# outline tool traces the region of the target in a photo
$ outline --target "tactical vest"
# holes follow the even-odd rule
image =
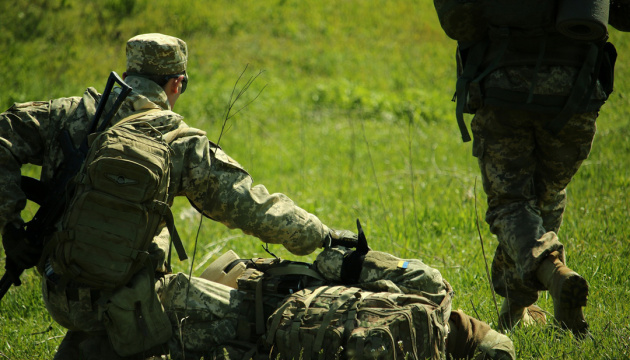
[[[458,41],[457,58],[457,81],[455,93],[457,121],[464,141],[471,140],[462,114],[473,113],[484,104],[555,114],[556,118],[546,126],[553,133],[559,132],[572,113],[597,111],[606,99],[590,100],[598,79],[607,95],[612,92],[614,63],[617,56],[612,44],[607,43],[606,22],[608,18],[607,0],[581,0],[577,2],[540,0],[433,0],[442,27],[448,36]],[[494,70],[504,67],[521,65],[539,67],[543,65],[570,66],[580,69],[570,96],[543,96],[533,94],[533,86],[529,93],[500,89],[487,91],[481,87],[482,80]],[[575,20],[572,16],[585,17]],[[581,34],[580,29],[587,29]]]
[[[182,134],[175,130],[164,136],[147,123],[170,112],[155,109],[131,115],[102,132],[89,135],[89,149],[86,159],[74,180],[76,186],[62,219],[62,229],[54,234],[50,242],[46,245],[45,254],[49,254],[52,267],[55,273],[62,276],[59,284],[62,288],[71,280],[83,286],[99,289],[114,289],[124,285],[144,266],[156,267],[146,262],[149,258],[148,247],[159,229],[166,224],[181,259],[185,259],[185,252],[175,227],[169,204],[168,194],[171,170],[171,150],[168,144]]]

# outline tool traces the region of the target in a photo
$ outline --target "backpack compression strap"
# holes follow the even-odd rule
[[[178,254],[180,261],[188,259],[185,249],[175,226],[173,214],[169,205],[160,201],[153,201],[153,207],[159,212],[166,223],[172,242]],[[162,112],[165,110],[153,108],[147,110],[141,111],[124,118],[112,126],[122,126],[151,113]],[[182,130],[176,131],[174,135],[163,138],[163,141],[169,143],[182,136]],[[168,259],[170,264],[170,250],[169,252]]]
[[[283,317],[284,311],[293,303],[290,301],[286,301],[275,313],[271,325],[268,330],[268,336],[266,340],[267,347],[272,347],[274,340],[276,331],[278,328]],[[321,293],[330,288],[331,287],[326,286],[322,286],[315,289],[312,293],[305,297],[302,301],[303,307],[294,317],[294,324],[298,324],[295,326],[299,326],[301,318],[305,315],[309,307],[311,302]]]

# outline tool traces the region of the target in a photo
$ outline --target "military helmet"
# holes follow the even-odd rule
[[[138,35],[128,40],[126,47],[127,65],[127,73],[146,75],[160,75],[181,74],[186,70],[187,60],[187,44],[182,40],[175,37],[157,33],[151,33]]]

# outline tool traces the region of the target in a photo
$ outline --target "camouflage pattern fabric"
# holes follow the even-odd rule
[[[270,194],[262,184],[254,186],[251,176],[219,147],[211,143],[205,136],[196,135],[180,138],[172,143],[173,155],[172,183],[169,189],[169,203],[177,196],[185,196],[206,216],[231,228],[240,228],[247,234],[255,236],[266,242],[284,245],[290,251],[299,255],[307,254],[322,246],[323,240],[330,230],[317,217],[300,208],[284,194]],[[48,101],[16,104],[0,115],[0,226],[4,227],[9,222],[23,222],[19,214],[26,204],[26,197],[20,187],[21,165],[29,163],[42,166],[41,179],[44,183],[51,181],[55,170],[65,161],[58,138],[62,130],[68,130],[75,144],[79,145],[88,132],[90,114],[94,113],[100,96],[94,88],[88,88],[82,97],[61,98]],[[92,309],[88,299],[82,299],[81,306],[65,300],[66,295],[49,291],[44,280],[44,300],[49,311],[64,327],[74,330],[88,331],[103,330],[96,313]],[[171,109],[163,89],[152,81],[141,77],[129,76],[125,81],[135,89],[129,96],[112,122],[114,123],[131,114],[146,109]],[[169,237],[167,229],[161,227],[149,248],[158,272],[166,272],[165,259],[169,244]],[[174,114],[150,124],[155,128],[165,133],[188,127],[180,115]],[[119,91],[114,89],[110,104]],[[196,315],[208,309],[191,312]]]
[[[449,295],[449,287],[438,270],[430,267],[417,259],[401,259],[391,254],[379,251],[369,251],[364,258],[357,285],[366,290],[422,295],[436,303],[442,303],[443,299]],[[318,254],[315,262],[317,269],[325,279],[334,282],[342,281],[341,271],[344,258],[353,250],[342,247],[336,248],[326,248]]]
[[[127,65],[127,71],[130,73],[150,75],[167,75],[183,73],[186,69],[188,52],[186,43],[182,40],[171,36],[155,33],[138,35],[128,40],[126,47]]]
[[[244,293],[230,287],[203,279],[194,277],[190,279],[185,275],[180,273],[166,276],[156,283],[156,289],[173,327],[173,336],[168,344],[171,358],[176,359],[194,359],[209,355],[219,349],[223,344],[236,340],[238,321],[243,305]]]
[[[488,23],[487,19],[483,15],[483,2],[479,0],[434,0],[434,6],[436,10],[440,24],[447,36],[455,40],[467,42],[479,41],[485,34]]]
[[[450,312],[450,299],[444,299],[444,303],[434,303],[421,296],[401,293],[366,291],[357,287],[339,286],[323,286],[303,289],[287,297],[281,306],[267,319],[267,332],[263,343],[273,359],[367,359],[445,359],[446,338],[448,333],[448,317],[443,316],[445,307]]]
[[[557,250],[564,254],[564,249],[557,236],[566,204],[567,194],[566,187],[589,154],[596,129],[597,113],[582,113],[572,115],[566,125],[557,135],[552,135],[544,127],[555,115],[485,105],[476,112],[471,125],[474,136],[472,154],[478,158],[484,189],[488,197],[486,220],[499,242],[493,263],[493,283],[498,294],[524,306],[530,305],[538,299],[538,290],[546,290],[536,278],[535,271],[542,260],[551,252]],[[536,75],[535,67],[523,66],[503,68],[489,74],[482,85],[527,92],[531,87],[534,80],[534,94],[565,95],[569,93],[577,73],[575,68],[556,66],[542,66]],[[605,99],[605,94],[598,83],[592,97]]]
[[[541,95],[553,95],[568,96],[571,91],[579,70],[578,68],[566,66],[556,66],[542,65],[537,68],[533,66],[512,66],[500,68],[492,72],[484,78],[483,85],[484,89],[496,88],[522,92],[527,93],[531,90],[534,94]],[[604,100],[607,96],[599,83],[595,88],[591,99]]]
[[[282,244],[294,254],[301,255],[310,253],[320,246],[329,230],[316,216],[305,211],[283,194],[270,194],[263,185],[253,185],[253,179],[240,165],[204,136],[189,136],[177,140],[172,144],[174,168],[169,196],[171,200],[176,196],[185,196],[205,215],[231,228],[237,228],[266,242]],[[94,103],[101,97],[90,87],[82,97],[63,98],[49,101],[16,104],[0,115],[0,227],[11,221],[21,221],[20,212],[26,205],[25,196],[20,187],[20,165],[28,163],[42,166],[42,182],[50,181],[54,171],[63,161],[63,153],[57,140],[61,130],[68,129],[75,144],[79,144],[86,134],[89,125],[85,120],[86,113],[95,111]],[[130,76],[126,80],[134,89],[115,118],[114,123],[130,114],[144,109],[159,108],[171,110],[162,88],[151,81],[140,77]],[[174,114],[150,125],[163,132],[172,131],[187,126],[179,115]]]
[[[189,280],[188,276],[180,273],[167,275],[156,282],[155,289],[173,327],[173,335],[166,345],[171,359],[199,359],[203,357],[212,359],[216,356],[223,358],[224,354],[245,354],[249,349],[245,346],[230,345],[236,338],[239,314],[243,307],[244,293],[227,286],[196,277]],[[61,325],[71,330],[68,334],[81,335],[64,339],[64,351],[57,354],[54,360],[75,360],[76,350],[86,348],[85,341],[100,339],[109,344],[104,327],[97,311],[93,310],[89,297],[82,298],[77,301],[68,301],[65,306],[58,305],[63,301],[67,301],[65,296],[49,291],[44,280],[44,298],[52,317]],[[90,359],[125,358],[118,356],[110,346],[107,355],[102,357],[92,353]]]
[[[51,317],[60,325],[69,330],[74,331],[91,333],[95,333],[99,332],[105,335],[105,328],[102,322],[98,319],[98,314],[93,305],[99,299],[92,299],[89,289],[79,292],[78,298],[74,299],[68,299],[65,293],[59,292],[55,292],[48,282],[44,280],[41,282],[44,303]]]
[[[231,228],[237,228],[266,242],[284,245],[291,252],[298,255],[308,254],[319,248],[330,231],[316,216],[300,208],[285,195],[277,193],[272,194],[262,185],[253,186],[253,179],[238,163],[197,131],[190,131],[192,135],[179,138],[171,144],[173,168],[167,201],[171,204],[176,196],[186,196],[195,207],[206,216]],[[59,139],[63,131],[67,131],[76,147],[85,139],[101,95],[93,88],[88,88],[82,96],[15,104],[0,116],[0,229],[10,222],[23,223],[20,214],[26,205],[26,197],[20,186],[22,164],[33,164],[41,167],[41,182],[48,184],[65,159]],[[134,113],[149,109],[172,110],[163,87],[141,76],[133,76],[134,72],[158,75],[178,73],[186,69],[187,51],[185,43],[179,39],[158,34],[148,34],[130,39],[127,47],[129,73],[125,80],[133,89],[112,121],[113,124]],[[239,302],[234,292],[221,292],[222,288],[216,284],[193,279],[188,303],[183,304],[186,318],[181,317],[182,302],[179,297],[186,279],[181,275],[168,275],[158,291],[178,331],[185,328],[186,334],[174,348],[185,348],[211,344],[194,324],[211,323],[216,343],[232,336],[227,324],[232,320],[228,315],[222,323],[227,307]],[[73,331],[93,333],[102,333],[104,329],[94,302],[97,295],[86,288],[78,288],[76,298],[49,286],[47,278],[41,281],[45,304],[52,316],[63,326]],[[166,272],[165,259],[169,249],[169,235],[166,227],[158,230],[148,250],[158,274]],[[150,126],[164,133],[185,130],[189,127],[180,115],[173,113],[150,122]],[[121,89],[114,88],[103,113],[108,112]],[[222,306],[224,299],[228,305]]]

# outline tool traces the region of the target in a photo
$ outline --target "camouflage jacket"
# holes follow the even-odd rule
[[[231,228],[237,228],[268,243],[282,244],[291,252],[298,255],[309,254],[321,245],[329,230],[316,216],[299,207],[285,195],[278,193],[270,194],[263,185],[252,186],[253,180],[245,170],[219,147],[211,142],[203,135],[194,135],[177,139],[171,145],[173,152],[173,170],[169,192],[170,202],[176,196],[186,196],[194,207],[204,215]],[[100,96],[94,88],[88,88],[82,96],[15,104],[0,116],[0,230],[9,222],[21,222],[20,212],[26,207],[26,197],[20,186],[21,166],[26,163],[41,166],[41,179],[45,184],[50,181],[64,159],[59,140],[59,134],[64,130],[68,130],[75,145],[79,145],[85,137]],[[140,110],[153,108],[171,110],[163,89],[151,81],[138,77],[130,76],[125,80],[134,90],[125,101],[112,123]],[[188,126],[180,115],[171,112],[171,116],[157,118],[152,126],[164,133]],[[165,227],[156,237],[150,250],[155,257],[163,258],[168,248],[168,232]]]

